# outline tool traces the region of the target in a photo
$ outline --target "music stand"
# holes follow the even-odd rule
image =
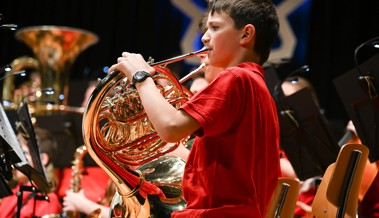
[[[378,63],[379,59],[379,54],[376,54],[360,65],[361,72],[365,72],[368,77],[363,79],[362,75],[355,68],[350,70],[341,76],[333,80],[335,86],[347,112],[355,127],[357,133],[363,145],[368,146],[370,151],[369,156],[369,160],[372,162],[379,160],[379,130],[378,126],[379,122],[379,101],[376,88],[379,87],[379,67]]]
[[[280,146],[284,151],[294,170],[299,179],[303,181],[313,177],[323,175],[328,166],[336,160],[340,148],[332,135],[325,118],[321,112],[312,95],[310,90],[307,88],[300,90],[289,96],[285,96],[281,87],[282,81],[280,81],[275,69],[271,66],[265,68],[265,77],[266,83],[277,105],[278,115],[280,127]],[[301,71],[297,70],[290,74],[291,77]]]
[[[281,143],[281,147],[285,152],[299,179],[304,180],[317,176],[323,175],[329,165],[335,162],[340,149],[328,126],[327,122],[313,98],[309,89],[305,88],[289,96],[283,97],[277,101],[277,108],[279,116]]]
[[[2,198],[13,194],[7,183],[13,176],[12,173],[11,164],[9,160],[10,152],[11,152],[9,148],[7,143],[1,135],[0,140],[0,147],[1,161],[0,166],[1,164],[0,175],[0,198]]]
[[[6,181],[2,176],[0,179],[0,198],[1,198],[12,195],[13,194]]]
[[[21,186],[17,195],[18,197],[16,217],[19,218],[22,205],[22,199],[23,191],[29,191],[33,192],[34,199],[39,200],[48,200],[47,196],[43,196],[49,192],[51,187],[47,181],[46,175],[40,171],[44,172],[44,168],[41,163],[39,150],[35,136],[34,131],[32,127],[28,109],[26,102],[24,102],[24,105],[20,107],[18,114],[21,119],[20,124],[26,132],[22,133],[28,135],[29,139],[32,143],[28,143],[29,151],[31,155],[33,164],[38,168],[35,169],[29,164],[15,133],[1,104],[0,105],[0,126],[2,130],[0,133],[0,139],[2,151],[7,155],[7,164],[12,165],[18,170],[27,176],[31,181],[35,183],[38,189],[32,185],[33,186]],[[6,194],[10,195],[8,191],[13,194],[10,190],[5,188],[2,192],[6,195]],[[39,191],[44,195],[36,195]]]
[[[21,166],[15,165],[17,169],[30,178],[34,182],[35,182],[40,192],[44,194],[48,193],[50,191],[51,187],[48,180],[46,175],[46,171],[44,165],[42,164],[40,152],[36,138],[27,103],[28,102],[24,101],[17,111],[18,118],[18,122],[16,122],[16,127],[20,133],[28,136],[28,142],[27,147],[28,145],[30,156],[31,154],[32,162],[34,167],[32,167],[28,164]]]
[[[0,131],[1,140],[2,148],[6,153],[10,164],[11,164],[17,169],[27,176],[34,182],[35,182],[38,187],[42,193],[46,193],[50,191],[50,186],[48,183],[45,175],[39,171],[30,166],[22,149],[20,145],[16,135],[1,104],[0,105],[0,127],[2,131]],[[36,145],[34,145],[30,148],[30,152],[38,154],[32,156],[39,156],[39,150],[35,149]],[[34,133],[28,135],[35,138],[32,141],[36,142]],[[36,163],[33,159],[33,164],[38,165],[38,160]],[[40,169],[44,166],[39,166],[38,169]],[[29,120],[31,123],[30,118],[29,116]]]
[[[2,160],[2,166],[0,174],[0,184],[1,182],[0,191],[0,195],[3,197],[8,196],[13,194],[10,189],[5,180],[10,180],[12,177],[12,171],[7,167],[13,164],[17,164],[22,165],[27,164],[26,158],[18,142],[17,138],[1,104],[0,105],[0,129],[1,127],[0,136],[0,152],[3,157]]]

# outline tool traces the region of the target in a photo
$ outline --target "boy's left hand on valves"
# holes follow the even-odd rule
[[[152,75],[154,75],[155,71],[155,69],[147,63],[144,59],[141,54],[130,53],[128,52],[123,52],[121,58],[120,56],[117,60],[117,64],[112,65],[109,69],[108,73],[114,72],[112,71],[118,70],[125,74],[126,78],[127,77],[128,81],[132,81],[133,74],[137,72],[138,71],[144,71],[148,72]]]

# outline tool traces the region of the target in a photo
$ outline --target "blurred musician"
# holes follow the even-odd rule
[[[21,208],[17,208],[18,198],[16,194],[20,189],[21,186],[31,186],[29,178],[18,170],[15,170],[14,174],[17,184],[13,189],[14,195],[4,197],[0,202],[0,218],[9,218],[16,217],[17,210],[20,209],[20,218],[41,217],[45,215],[59,215],[61,208],[61,204],[57,196],[54,192],[48,193],[49,200],[35,200],[36,193],[32,192],[27,192],[23,196]],[[50,181],[54,181],[54,167],[52,161],[56,155],[57,143],[54,137],[45,129],[36,128],[35,131],[36,137],[40,150],[42,163],[45,165],[46,171]],[[20,134],[18,134],[19,140],[26,157],[32,167],[33,165],[27,144],[27,139]]]
[[[108,217],[110,204],[115,191],[115,186],[105,171],[98,166],[88,166],[84,161],[84,156],[89,156],[86,151],[82,151],[79,147],[75,153],[72,167],[63,168],[61,173],[60,184],[58,188],[57,193],[62,202],[63,210],[62,217],[71,218],[72,212],[77,217],[87,216],[93,213],[98,209],[102,210],[98,217]],[[85,91],[81,105],[82,107],[86,107],[89,98],[98,83],[97,80],[90,80]],[[78,150],[84,154],[77,154]],[[77,182],[75,177],[79,178]]]
[[[29,104],[33,104],[36,102],[37,98],[37,92],[41,90],[41,79],[39,73],[35,71],[34,71],[30,73],[28,82],[27,80],[18,85],[14,90],[13,95],[14,101],[18,103],[23,101],[23,99],[27,99]]]
[[[204,75],[200,74],[202,75],[199,75],[193,78],[193,80],[191,84],[190,89],[191,93],[195,94],[200,91],[205,87],[208,85],[208,81],[204,78]]]
[[[113,197],[116,191],[116,187],[110,179],[107,187],[105,196],[99,201],[94,201],[86,197],[83,189],[78,192],[75,192],[71,190],[66,190],[66,195],[63,199],[62,206],[63,204],[63,211],[66,212],[75,211],[87,216],[88,215],[93,214],[96,210],[100,209],[100,213],[99,218],[105,218],[109,217],[110,204]]]

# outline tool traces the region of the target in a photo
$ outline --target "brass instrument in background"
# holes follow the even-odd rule
[[[80,145],[76,150],[74,154],[74,159],[72,163],[72,178],[70,182],[70,189],[74,192],[78,193],[81,189],[81,182],[83,174],[84,168],[83,158],[87,153],[87,149],[86,145]],[[82,217],[81,213],[77,211],[71,211],[69,212],[65,212],[62,216],[62,217],[67,218],[78,218]],[[101,216],[101,210],[97,209],[87,216],[87,218],[100,218]]]
[[[31,48],[36,58],[17,58],[11,65],[13,68],[9,75],[27,67],[33,67],[40,76],[39,90],[35,94],[35,102],[29,102],[31,112],[43,114],[47,111],[61,111],[78,112],[82,113],[82,110],[72,107],[67,105],[69,77],[71,67],[78,55],[84,50],[98,41],[98,37],[94,33],[76,28],[57,26],[34,26],[22,28],[16,32],[16,38],[23,42]],[[4,80],[3,95],[3,103],[6,109],[13,109],[17,108],[19,99],[14,94],[14,76],[9,76]]]
[[[157,186],[162,190],[166,197],[165,199],[160,198],[154,195],[149,196],[150,210],[150,218],[170,218],[172,212],[177,210],[181,210],[185,208],[187,204],[182,195],[182,179],[184,171],[185,165],[185,161],[178,157],[168,156],[162,156],[137,168],[140,170],[146,181],[148,181]]]
[[[147,117],[139,98],[137,90],[133,89],[122,73],[118,71],[109,74],[102,80],[99,83],[93,92],[88,102],[83,118],[83,136],[88,152],[98,165],[103,168],[117,187],[117,191],[111,206],[111,212],[118,215],[118,217],[136,217],[141,218],[150,216],[150,209],[148,201],[142,202],[137,196],[142,184],[145,180],[141,172],[132,170],[133,167],[145,164],[177,148],[179,143],[169,145],[162,141]],[[190,98],[178,80],[174,77],[165,65],[182,60],[208,51],[207,46],[201,50],[156,63],[150,64],[156,69],[156,73],[152,77],[161,93],[164,98],[174,107],[178,108]],[[124,175],[130,173],[137,175],[139,182],[133,187]]]
[[[87,150],[85,145],[82,145],[77,148],[74,154],[74,159],[72,163],[71,170],[72,168],[72,177],[70,183],[70,189],[74,192],[78,193],[81,189],[81,181],[83,174],[83,166],[84,168],[83,159],[86,153],[87,155]],[[80,218],[81,214],[77,211],[71,211],[66,213],[68,218]]]
[[[2,102],[5,109],[10,108],[15,109],[19,106],[23,99],[29,95],[29,90],[32,91],[34,90],[35,94],[40,88],[40,85],[35,81],[30,80],[30,84],[26,84],[30,87],[24,92],[20,88],[20,92],[16,92],[15,79],[15,75],[12,74],[23,71],[29,69],[34,71],[38,71],[39,67],[38,60],[32,57],[26,56],[22,56],[15,59],[10,63],[11,71],[6,72],[4,78],[5,78],[3,86],[2,97]],[[30,100],[29,103],[33,103]],[[33,95],[36,96],[36,94]]]

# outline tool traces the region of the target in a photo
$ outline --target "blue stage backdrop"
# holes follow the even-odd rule
[[[306,64],[306,59],[308,50],[309,26],[310,18],[311,0],[274,0],[280,21],[280,33],[273,47],[269,60],[270,62],[279,63],[284,59],[289,59],[293,62],[299,65]],[[180,11],[184,24],[181,37],[180,44],[183,53],[185,53],[202,48],[201,36],[198,32],[198,26],[200,19],[206,8],[206,0],[171,0],[172,6],[173,7]],[[199,64],[198,59],[194,58],[192,59],[184,60],[187,65],[194,67]]]
[[[1,23],[16,23],[20,28],[39,25],[53,25],[73,27],[91,31],[99,36],[99,42],[86,50],[75,60],[71,75],[71,79],[80,79],[96,72],[101,71],[115,62],[123,50],[143,54],[147,59],[150,55],[157,61],[194,51],[203,47],[198,29],[199,21],[206,11],[207,0],[159,0],[155,1],[147,0],[124,1],[122,0],[105,2],[100,0],[66,1],[56,1],[42,0],[37,2],[31,1],[26,1],[23,7],[18,7],[14,0],[1,0],[0,5],[0,12],[3,16]],[[274,0],[280,20],[280,33],[268,61],[277,63],[284,59],[290,59],[299,65],[305,64],[308,51],[311,0]],[[14,59],[23,55],[33,55],[30,48],[16,39],[13,31],[0,30],[0,66],[10,63]],[[171,66],[181,77],[200,64],[198,58],[192,58]]]

